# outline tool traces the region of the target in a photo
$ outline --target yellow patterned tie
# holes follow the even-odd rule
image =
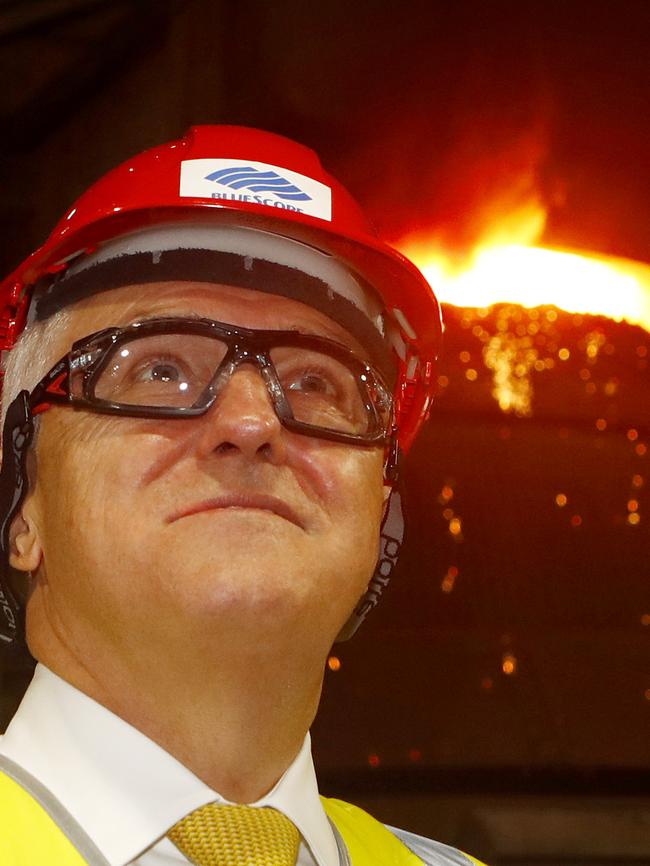
[[[279,811],[266,807],[258,808],[242,805],[224,805],[210,803],[195,810],[173,826],[167,835],[185,856],[197,866],[295,866],[300,838],[299,832],[293,823]]]

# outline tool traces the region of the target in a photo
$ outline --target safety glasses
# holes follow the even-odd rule
[[[200,416],[209,411],[232,376],[243,364],[258,368],[277,417],[286,428],[305,435],[356,445],[388,444],[393,425],[393,402],[390,390],[379,373],[345,346],[324,337],[287,330],[260,330],[243,328],[204,318],[169,317],[145,320],[125,327],[104,329],[77,342],[31,392],[29,403],[34,416],[55,404],[69,405],[96,412],[140,418],[184,418]]]

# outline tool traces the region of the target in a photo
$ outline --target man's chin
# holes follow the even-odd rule
[[[276,586],[271,575],[258,575],[254,580],[245,574],[237,585],[223,585],[206,575],[198,587],[195,582],[184,594],[178,585],[172,602],[179,619],[173,619],[195,639],[200,635],[209,642],[226,650],[228,646],[247,644],[253,654],[264,645],[268,648],[275,644],[283,646],[288,642],[293,643],[303,630],[312,631],[324,603],[297,591],[289,591],[285,585]],[[327,624],[322,623],[324,631]]]
[[[199,614],[233,616],[240,612],[244,615],[261,616],[267,611],[274,615],[287,615],[306,604],[314,603],[321,589],[316,577],[309,581],[308,556],[287,556],[286,550],[262,539],[245,539],[243,544],[229,537],[223,544],[197,544],[188,556],[179,560],[172,550],[169,557],[158,559],[158,572],[157,581],[173,606],[178,606],[179,610],[193,610]]]

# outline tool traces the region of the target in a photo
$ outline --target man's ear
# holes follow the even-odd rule
[[[22,572],[34,572],[40,564],[43,553],[39,535],[32,519],[25,514],[25,508],[14,520],[11,526],[9,538],[10,546],[9,562],[12,567]]]

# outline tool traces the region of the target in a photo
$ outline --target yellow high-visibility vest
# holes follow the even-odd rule
[[[2,762],[5,772],[0,772],[0,865],[5,866],[106,866],[107,862],[84,832],[49,792],[27,773],[3,758]],[[358,807],[338,800],[322,798],[324,809],[338,834],[341,853],[341,863],[353,866],[421,866],[425,863],[435,866],[482,866],[475,859],[454,850],[425,840],[426,852],[423,858],[415,854],[387,828]]]

